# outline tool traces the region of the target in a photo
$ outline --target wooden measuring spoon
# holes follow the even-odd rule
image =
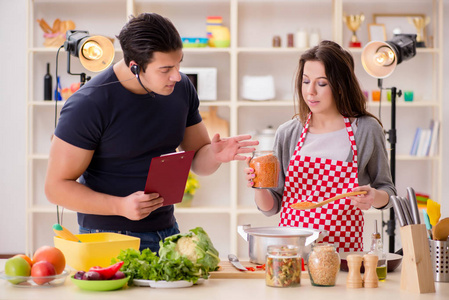
[[[310,202],[307,201],[295,203],[290,205],[290,208],[301,210],[318,208],[331,202],[345,197],[359,195],[368,193],[365,191],[359,191],[357,192],[350,192],[341,194],[323,201],[318,203]]]

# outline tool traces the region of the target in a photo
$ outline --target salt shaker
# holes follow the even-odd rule
[[[378,278],[376,270],[378,261],[378,255],[368,254],[363,255],[365,271],[363,280],[364,282],[364,287],[367,288],[377,288],[378,286]]]
[[[347,256],[348,272],[346,283],[347,288],[362,288],[363,286],[363,282],[360,269],[361,269],[361,265],[363,259],[361,255],[352,254]]]

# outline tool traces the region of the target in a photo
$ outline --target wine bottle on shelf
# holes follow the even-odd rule
[[[47,72],[44,77],[44,100],[49,101],[53,100],[52,99],[52,77],[50,74],[50,63],[47,63]]]

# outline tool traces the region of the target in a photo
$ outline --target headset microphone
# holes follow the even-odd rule
[[[131,67],[131,71],[136,77],[139,83],[142,87],[150,96],[154,97],[154,93],[151,93],[142,83],[140,79],[139,72],[140,74],[140,67],[137,65],[132,65]]]

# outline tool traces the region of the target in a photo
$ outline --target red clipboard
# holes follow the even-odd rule
[[[195,151],[190,151],[184,152],[176,152],[152,158],[145,187],[145,193],[157,193],[164,199],[163,206],[170,205],[181,202],[184,194],[185,188]]]

